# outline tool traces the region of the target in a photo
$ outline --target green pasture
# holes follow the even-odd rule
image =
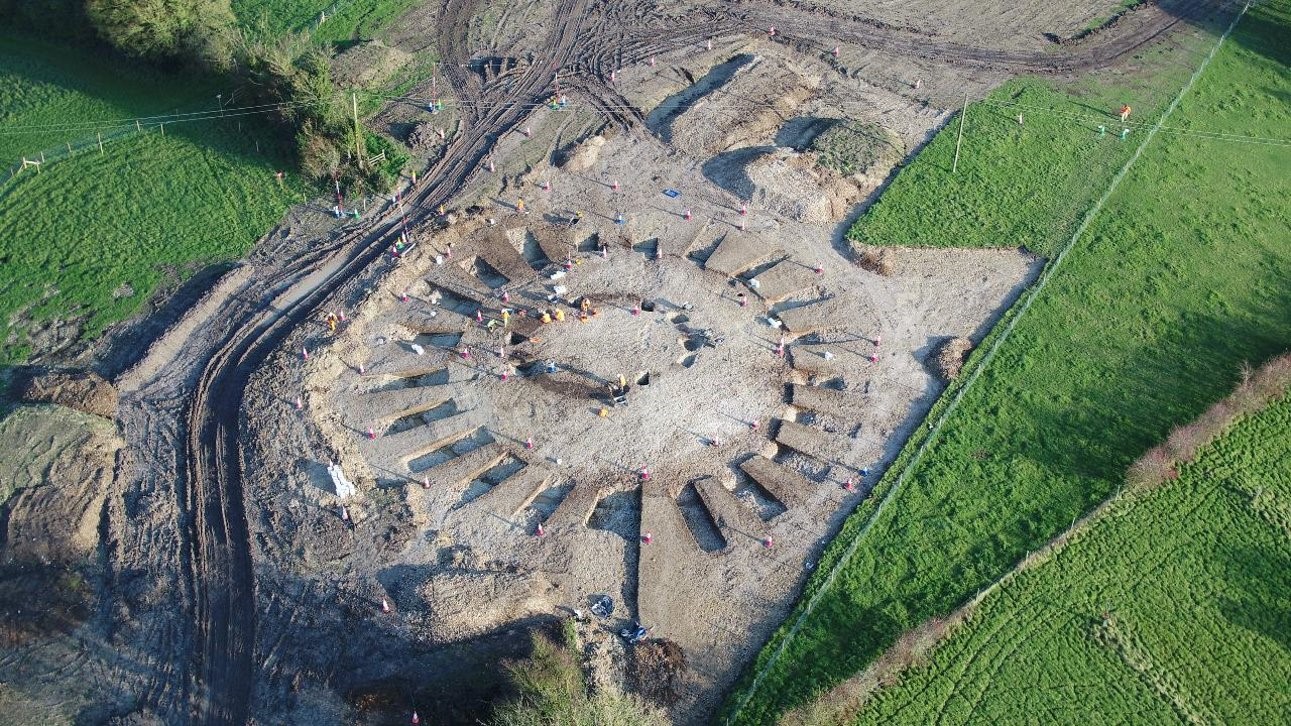
[[[0,34],[0,161],[6,168],[0,184],[0,311],[7,329],[0,346],[0,363],[22,362],[31,354],[31,334],[58,321],[71,321],[71,332],[90,337],[138,310],[162,284],[176,285],[205,264],[239,257],[280,218],[289,205],[304,200],[304,186],[292,179],[280,187],[273,172],[289,167],[287,151],[272,147],[268,135],[257,135],[258,117],[168,123],[163,131],[144,122],[142,133],[123,119],[215,109],[214,87],[187,79],[159,75],[145,66],[66,46]],[[44,151],[47,160],[38,173],[33,167],[11,176],[15,161],[39,158]],[[103,153],[97,148],[98,129],[105,129]]]
[[[1291,398],[1241,421],[1166,487],[1116,503],[1110,513],[1046,563],[1011,580],[987,597],[967,623],[932,653],[929,663],[904,674],[901,684],[881,692],[862,714],[859,723],[1033,723],[1037,717],[1049,724],[1128,723],[1279,723],[1291,710],[1291,622],[1291,422]]]
[[[383,27],[415,4],[417,0],[233,0],[233,9],[240,25],[254,34],[282,35],[289,32],[308,32],[314,40],[322,42],[341,42],[371,38]],[[318,21],[322,12],[327,12],[327,19],[320,25]]]

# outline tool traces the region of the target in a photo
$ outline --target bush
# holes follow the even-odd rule
[[[571,649],[561,646],[545,635],[536,633],[533,637],[533,651],[528,659],[507,664],[510,680],[520,695],[498,707],[489,723],[495,726],[564,726],[572,724],[585,724],[589,726],[631,726],[666,722],[664,716],[635,697],[613,693],[588,694],[582,671]]]
[[[87,20],[103,39],[127,55],[154,61],[184,61],[221,71],[228,69],[232,59],[232,45],[234,18],[229,0],[90,0],[86,0],[85,9]]]
[[[387,152],[382,163],[360,170],[354,160],[355,131],[346,100],[333,81],[329,56],[305,35],[288,35],[270,40],[249,40],[238,27],[229,0],[0,0],[0,17],[43,31],[57,27],[51,34],[97,36],[123,54],[158,64],[184,64],[206,72],[229,77],[250,94],[241,98],[242,105],[279,104],[273,117],[295,143],[302,172],[318,181],[330,180],[335,174],[382,192],[392,186],[408,159],[387,140],[364,131],[368,156]],[[60,18],[56,27],[49,18]]]

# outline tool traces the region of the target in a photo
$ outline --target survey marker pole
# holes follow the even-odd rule
[[[962,107],[954,160],[952,167],[952,173],[956,173],[958,161],[960,154],[960,149],[962,142],[963,134],[968,98],[968,94],[965,92],[963,107]]]

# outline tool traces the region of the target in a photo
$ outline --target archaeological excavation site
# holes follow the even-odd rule
[[[292,566],[339,578],[348,603],[385,636],[430,646],[472,643],[553,618],[575,618],[593,681],[627,690],[638,680],[668,684],[652,694],[679,723],[705,721],[742,668],[788,612],[829,539],[885,469],[946,384],[934,359],[947,340],[978,340],[1039,269],[1039,259],[1019,250],[888,250],[876,264],[861,264],[836,234],[905,154],[938,124],[938,115],[894,94],[867,88],[885,104],[905,107],[899,129],[832,118],[854,87],[771,41],[741,42],[690,51],[694,64],[664,74],[647,62],[615,76],[645,111],[644,126],[622,131],[579,109],[543,108],[500,142],[465,195],[407,231],[376,266],[380,271],[335,309],[335,333],[321,316],[299,328],[251,383],[245,424],[249,482],[279,523],[299,517],[306,526],[273,526],[276,548],[305,555]],[[638,623],[675,656],[644,674],[619,630]],[[821,165],[819,147],[863,148],[857,170],[846,175]],[[369,685],[400,679],[408,664],[368,662]],[[340,498],[330,466],[356,491]],[[593,615],[592,606],[608,596],[610,616]]]
[[[50,723],[485,724],[540,636],[565,643],[591,694],[626,695],[645,704],[652,723],[709,724],[794,610],[848,517],[863,506],[969,358],[1044,270],[1048,253],[1009,233],[970,247],[948,239],[868,240],[855,224],[934,137],[953,134],[968,105],[1022,75],[1060,84],[1119,69],[1212,10],[1202,2],[949,3],[622,2],[403,2],[376,40],[333,49],[335,74],[363,80],[401,71],[399,92],[373,96],[364,121],[410,162],[388,191],[343,192],[340,174],[264,236],[249,255],[182,289],[188,299],[111,329],[93,355],[101,380],[29,384],[29,401],[64,403],[73,384],[112,390],[106,408],[51,422],[0,421],[0,443],[17,448],[30,431],[48,444],[2,473],[95,482],[12,499],[3,511],[8,562],[31,563],[10,598],[20,602],[59,578],[61,560],[95,559],[57,619],[27,620],[12,606],[14,656],[0,657],[0,681],[24,684],[21,697],[0,688],[0,706],[66,703]],[[41,544],[63,525],[76,531],[72,555]],[[345,93],[343,118],[358,125],[362,98]],[[1002,106],[987,113],[1023,129],[1023,115]]]

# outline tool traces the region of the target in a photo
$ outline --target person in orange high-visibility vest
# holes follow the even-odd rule
[[[1124,122],[1126,121],[1132,112],[1132,108],[1127,104],[1123,104],[1119,111],[1119,116],[1121,121]]]

